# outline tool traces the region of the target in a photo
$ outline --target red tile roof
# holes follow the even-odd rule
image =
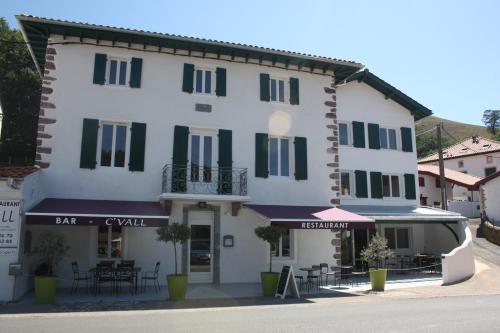
[[[0,178],[9,178],[7,177],[16,178],[23,178],[36,171],[39,170],[39,166],[0,166]]]
[[[467,174],[457,171],[445,168],[445,180],[463,187],[465,187],[470,190],[478,189],[478,182],[481,181],[481,178]],[[431,165],[426,165],[418,164],[418,174],[430,175],[435,177],[439,177],[440,173],[439,172],[439,166]]]
[[[468,138],[451,146],[447,147],[443,149],[443,158],[446,159],[460,158],[462,157],[483,154],[487,154],[493,152],[500,151],[500,142],[482,137],[477,136],[474,141],[473,137]],[[424,163],[436,161],[438,160],[438,154],[436,153],[425,157],[419,160],[418,163]]]
[[[478,185],[483,185],[494,179],[496,179],[499,175],[500,177],[500,171],[498,171],[482,179],[478,182]]]

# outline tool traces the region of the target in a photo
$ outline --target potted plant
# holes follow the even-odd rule
[[[54,269],[70,249],[66,244],[64,236],[49,231],[45,231],[39,236],[37,245],[33,252],[39,257],[40,261],[34,272],[35,278],[35,299],[37,304],[50,304],[54,303],[55,295],[57,284],[57,278],[54,274]]]
[[[168,243],[168,242],[172,242],[174,249],[175,271],[174,275],[167,275],[167,283],[169,294],[171,300],[181,300],[185,298],[187,287],[187,274],[178,274],[177,263],[177,243],[183,244],[190,238],[191,232],[190,228],[184,224],[173,223],[171,224],[157,228],[158,240]]]
[[[361,259],[369,264],[369,272],[372,290],[375,291],[384,291],[385,287],[385,283],[387,274],[387,269],[383,268],[382,264],[385,259],[393,256],[392,251],[388,247],[386,238],[377,234],[370,240],[370,241],[367,247],[361,251]]]
[[[261,272],[261,277],[262,291],[264,296],[273,296],[275,293],[279,278],[279,273],[272,271],[272,246],[278,244],[281,236],[283,235],[284,229],[280,227],[271,225],[269,226],[263,226],[255,228],[255,233],[257,237],[269,243],[269,272]]]

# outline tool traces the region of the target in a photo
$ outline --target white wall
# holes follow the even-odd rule
[[[436,205],[433,203],[437,202],[441,203],[441,192],[440,187],[436,187],[436,177],[428,175],[419,174],[418,178],[419,177],[423,177],[425,186],[421,187],[419,185],[420,193],[423,197],[427,197],[427,206],[436,207],[440,208],[440,205]],[[447,198],[450,199],[452,198],[453,189],[453,185],[446,181],[446,188]]]
[[[500,220],[500,206],[498,203],[498,198],[500,198],[500,178],[498,177],[483,185],[485,201],[484,204],[484,209],[487,216],[491,222],[497,225]]]
[[[449,253],[443,255],[442,262],[442,268],[443,284],[445,285],[460,282],[474,275],[475,271],[475,265],[471,232],[467,223],[463,221],[459,227],[459,234],[461,245],[455,248]]]
[[[414,119],[409,111],[390,99],[386,100],[384,95],[364,83],[353,82],[337,88],[337,116],[339,122],[361,121],[365,123],[365,148],[357,148],[350,146],[339,145],[339,151],[340,169],[352,171],[357,170],[376,171],[388,174],[400,174],[400,184],[401,198],[363,199],[352,197],[341,197],[341,203],[346,205],[353,204],[388,205],[418,205],[419,201],[418,184],[416,183],[416,200],[405,200],[404,195],[404,181],[402,175],[406,173],[414,174],[417,182],[417,164],[414,123]],[[398,151],[385,149],[375,150],[368,148],[368,132],[367,123],[374,123],[384,127],[396,129],[398,140]],[[412,129],[413,139],[413,153],[402,152],[400,127],[408,127]],[[368,189],[370,189],[370,180],[368,174]]]

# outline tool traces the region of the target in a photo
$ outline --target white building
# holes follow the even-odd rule
[[[490,222],[496,226],[500,226],[500,205],[498,205],[498,198],[500,194],[500,178],[497,177],[500,176],[500,172],[495,172],[495,173],[484,178],[477,183],[480,187],[480,199],[481,207],[482,219],[486,220]]]
[[[424,252],[447,253],[465,239],[462,216],[431,209],[418,208],[417,166],[413,121],[430,114],[429,110],[353,62],[236,44],[25,16],[17,17],[43,81],[37,156],[40,201],[23,207],[22,232],[29,232],[34,244],[40,231],[51,230],[64,234],[71,247],[69,255],[58,267],[62,288],[71,284],[71,261],[77,261],[82,269],[92,268],[101,260],[133,259],[138,266],[150,270],[160,260],[162,277],[174,271],[173,247],[156,241],[156,226],[172,222],[189,224],[193,237],[177,256],[191,283],[226,283],[259,282],[259,272],[267,270],[269,247],[255,236],[254,228],[271,223],[286,226],[288,231],[273,251],[275,271],[288,264],[301,268],[324,262],[333,267],[341,264],[341,251],[356,253],[346,260],[356,263],[360,248],[368,239],[369,230],[377,229],[388,237],[391,245],[401,253]],[[25,266],[18,293],[28,288],[28,276],[36,264],[34,258],[19,254],[19,261]],[[357,223],[341,219],[331,208],[338,205],[347,211],[365,216],[369,222]],[[27,254],[32,245],[24,243]]]

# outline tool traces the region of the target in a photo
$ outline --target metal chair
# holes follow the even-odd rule
[[[329,277],[333,277],[334,281],[334,286],[336,283],[336,281],[339,276],[340,268],[336,266],[331,266],[330,269],[332,269],[325,274],[326,278],[326,285],[328,285],[328,281]]]
[[[326,285],[327,276],[325,275],[329,272],[328,265],[327,263],[320,263],[319,267],[320,269],[319,275],[320,285]],[[323,281],[323,276],[325,276],[325,278]]]
[[[104,264],[97,264],[96,268],[95,275],[96,293],[100,293],[101,289],[101,285],[106,283],[110,283],[112,288],[112,293],[114,293],[115,289],[115,284],[116,280],[115,279],[115,275],[113,269],[110,265]]]
[[[342,266],[341,265],[340,270],[339,278],[337,279],[339,287],[343,280],[346,281],[352,285],[350,286],[353,286],[352,273],[353,269],[352,266]]]
[[[142,291],[145,291],[146,287],[146,283],[149,279],[149,281],[153,281],[153,285],[155,289],[155,291],[159,292],[160,291],[160,287],[158,278],[159,274],[160,262],[157,262],[155,266],[155,267],[154,271],[144,272],[142,274],[141,279]]]
[[[133,268],[134,267],[129,264],[117,264],[117,269],[115,273],[115,278],[116,288],[119,293],[119,291],[123,282],[128,283],[131,291],[134,290],[134,281],[135,283],[134,276]]]
[[[89,283],[91,279],[91,276],[85,271],[80,271],[78,265],[79,264],[75,261],[71,262],[73,274],[73,280],[70,293],[77,292],[78,290],[79,283],[80,281],[84,281],[86,282],[87,292],[89,292]]]
[[[115,263],[113,260],[102,260],[98,263],[103,267],[105,266],[108,267],[113,268]]]
[[[121,259],[120,264],[124,266],[129,266],[134,267],[135,265],[135,260],[122,260]]]

